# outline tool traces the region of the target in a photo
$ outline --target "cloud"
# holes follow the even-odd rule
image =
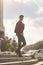
[[[6,4],[11,3],[12,0],[3,0],[3,3],[5,4],[8,3]]]
[[[33,0],[33,1],[32,0],[23,0],[23,1],[22,0],[4,0],[4,6],[3,7],[4,7],[4,10],[3,11],[4,11],[4,18],[6,18],[6,19],[14,18],[17,17],[18,15],[20,15],[20,14],[24,14],[26,17],[32,17],[32,18],[36,18],[36,17],[43,17],[43,0]],[[23,3],[26,2],[26,3]],[[40,4],[42,4],[40,5]],[[42,5],[42,6],[41,5]]]
[[[41,8],[43,5],[43,0],[37,0],[37,2]]]
[[[31,0],[14,0],[14,2],[17,2],[22,3],[20,2],[25,3],[33,1]]]
[[[38,28],[43,27],[43,18],[38,19],[40,18],[36,18],[34,24],[34,25],[37,29],[37,27],[40,27]]]
[[[37,11],[36,13],[38,14],[38,17],[43,17],[43,7],[40,7]]]
[[[4,18],[8,18],[7,19],[16,17],[21,14],[23,14],[27,17],[33,17],[33,18],[38,16],[36,13],[37,9],[38,11],[38,6],[33,2],[29,2],[25,4],[24,3],[12,2],[11,6],[10,4],[5,4],[4,7]]]

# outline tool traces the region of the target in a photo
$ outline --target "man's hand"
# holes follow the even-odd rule
[[[20,34],[23,35],[23,33]]]

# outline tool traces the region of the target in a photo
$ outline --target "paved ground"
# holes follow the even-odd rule
[[[5,62],[0,63],[0,65],[43,65],[43,61],[39,61],[36,59],[31,59],[29,60],[23,60],[15,61],[7,62],[9,61]]]
[[[43,61],[39,61],[41,62],[38,62],[35,64],[32,65],[43,65]]]
[[[8,62],[0,63],[0,65],[30,65],[35,63],[38,62],[36,58],[35,60],[33,59],[31,60],[20,61],[10,62]]]
[[[31,60],[21,61],[9,62],[0,63],[0,65],[43,65],[43,61],[38,61],[35,59]]]
[[[14,58],[12,58],[13,59],[13,61],[9,61],[7,60],[8,58],[5,58],[7,60],[7,62],[4,61],[4,62],[1,62],[0,65],[43,65],[43,61],[39,61],[37,59],[28,59],[26,58],[25,60],[23,58],[18,58],[19,60],[18,61],[16,60],[14,61]],[[0,58],[1,61],[4,60],[4,58]],[[1,60],[1,59],[3,59]],[[10,58],[11,59],[11,58]],[[17,59],[17,58],[16,59]],[[22,59],[22,60],[21,60]]]

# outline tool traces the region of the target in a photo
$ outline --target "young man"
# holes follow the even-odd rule
[[[15,32],[18,38],[18,47],[17,52],[19,55],[19,57],[22,57],[21,52],[20,53],[21,48],[25,46],[26,44],[26,43],[25,39],[23,35],[24,27],[24,23],[22,23],[24,16],[22,15],[19,16],[19,21],[17,23],[15,28]],[[22,43],[23,41],[23,45]]]

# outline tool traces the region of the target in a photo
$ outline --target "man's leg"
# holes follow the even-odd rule
[[[26,41],[23,35],[20,37],[22,37],[21,40],[23,43],[21,46],[21,48],[25,46],[26,45]]]
[[[18,39],[18,49],[19,57],[22,57],[21,53],[20,49],[21,51],[21,36],[19,34]]]

